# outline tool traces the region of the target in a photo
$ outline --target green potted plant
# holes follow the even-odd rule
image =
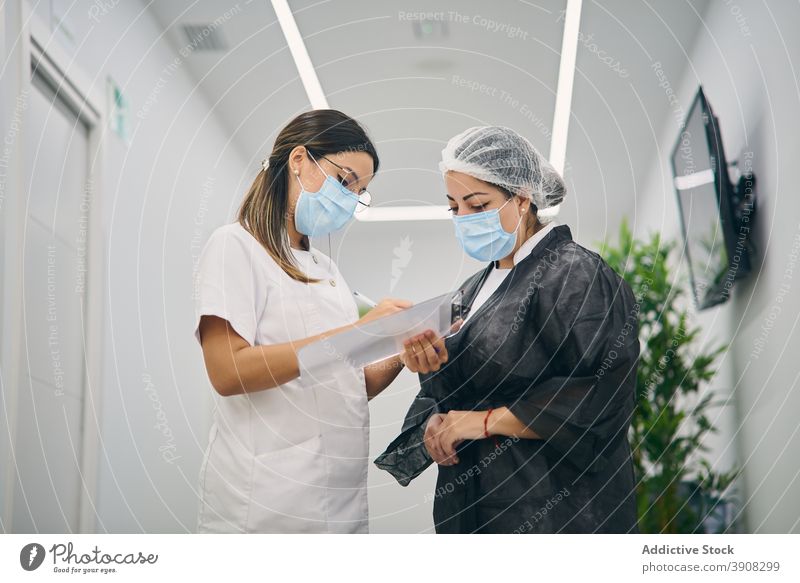
[[[637,501],[640,530],[644,533],[682,533],[735,532],[738,526],[733,519],[733,504],[728,492],[739,471],[718,472],[710,465],[703,439],[708,433],[717,431],[709,419],[710,411],[718,405],[711,390],[700,391],[714,377],[716,360],[728,347],[722,346],[709,350],[698,347],[699,327],[693,326],[689,310],[685,306],[685,284],[671,277],[668,261],[676,243],[662,241],[658,233],[651,234],[648,241],[634,240],[626,221],[622,221],[617,248],[605,242],[601,246],[601,255],[631,286],[639,307],[639,332],[641,351],[637,375],[637,406],[631,422],[630,436],[637,483]]]

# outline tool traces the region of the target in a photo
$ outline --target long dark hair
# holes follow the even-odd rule
[[[245,197],[238,214],[238,222],[254,236],[278,264],[292,279],[306,283],[313,283],[320,281],[306,276],[298,266],[291,251],[286,225],[289,205],[288,194],[289,181],[288,160],[291,151],[298,146],[303,146],[316,158],[348,151],[363,151],[370,155],[373,161],[373,173],[377,172],[379,164],[378,154],[364,128],[352,118],[337,110],[313,110],[298,115],[279,132],[269,158],[267,168],[258,174]]]

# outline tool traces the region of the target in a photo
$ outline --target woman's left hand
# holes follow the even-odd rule
[[[456,447],[466,439],[480,439],[484,437],[483,418],[486,413],[473,411],[451,411],[446,414],[435,436],[442,451],[448,456],[442,465],[453,465],[459,462],[456,453]]]

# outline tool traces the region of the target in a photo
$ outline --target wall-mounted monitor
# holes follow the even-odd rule
[[[732,185],[724,152],[718,120],[714,115],[701,87],[692,104],[672,155],[672,168],[694,297],[699,310],[725,302],[729,298],[734,282],[750,273],[750,257],[752,250],[750,235],[755,208],[755,178],[751,172],[741,173],[736,186]]]

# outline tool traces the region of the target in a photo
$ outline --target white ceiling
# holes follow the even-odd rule
[[[289,2],[330,105],[357,118],[367,126],[381,153],[382,169],[370,188],[375,204],[443,204],[443,185],[436,168],[442,146],[450,136],[474,124],[509,125],[524,134],[547,156],[555,99],[565,0],[482,2],[472,0],[377,2],[296,0]],[[660,129],[670,120],[672,110],[650,64],[658,60],[668,78],[680,80],[708,1],[642,0],[584,0],[574,91],[565,174],[571,190],[559,220],[571,224],[585,244],[615,233],[622,215],[635,213],[635,195],[653,164]],[[218,27],[230,46],[224,53],[194,52],[187,60],[191,72],[255,172],[281,126],[309,105],[269,0],[240,1],[239,10]],[[177,48],[187,45],[178,25],[213,22],[232,6],[209,0],[156,2],[149,5]],[[446,25],[430,20],[429,36],[415,36],[413,12],[439,13]],[[485,87],[474,92],[454,81],[455,76]],[[406,230],[401,224],[381,224],[381,233]],[[617,61],[624,74],[613,70],[603,59]],[[492,31],[490,21],[507,28]]]

